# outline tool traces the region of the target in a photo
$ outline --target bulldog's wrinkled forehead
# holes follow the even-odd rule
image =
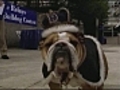
[[[67,37],[67,33],[65,32],[60,32],[62,33],[58,33],[58,39],[60,40],[64,40],[69,41],[69,37]]]

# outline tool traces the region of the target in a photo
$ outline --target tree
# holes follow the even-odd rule
[[[58,7],[63,7],[63,6],[68,8],[70,11],[72,19],[73,18],[77,19],[79,23],[79,20],[82,20],[84,24],[84,30],[86,34],[90,34],[91,35],[96,36],[96,18],[99,19],[100,22],[105,22],[103,21],[107,18],[108,12],[107,14],[108,8],[108,0],[51,0],[56,2],[53,4],[56,5]]]
[[[107,18],[108,12],[107,14],[108,8],[108,0],[91,0],[93,1],[89,0],[74,0],[74,2],[71,0],[69,0],[69,3],[68,8],[69,8],[71,12],[72,18],[75,18],[79,20],[82,20],[84,24],[84,30],[85,34],[87,34],[91,35],[96,36],[97,30],[96,23],[96,19],[98,19],[101,24],[102,21],[103,23],[106,18]]]
[[[93,1],[89,0],[76,0],[72,1],[74,0],[69,0],[68,6],[67,6],[70,10],[71,11],[74,13],[79,12],[79,13],[83,13],[83,12],[89,15],[91,15],[100,19],[105,20],[103,19],[107,18],[108,12],[107,14],[108,8],[108,0],[91,0]],[[77,15],[79,15],[78,13]]]

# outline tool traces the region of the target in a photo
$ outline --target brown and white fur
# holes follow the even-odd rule
[[[48,73],[48,75],[46,75],[44,80],[41,82],[41,86],[43,86],[47,84],[49,85],[51,90],[62,90],[62,86],[64,85],[65,86],[69,85],[73,87],[79,87],[83,90],[89,89],[90,90],[102,90],[103,86],[104,86],[104,82],[107,77],[108,71],[108,66],[107,62],[106,57],[101,47],[99,42],[93,37],[88,35],[81,36],[81,32],[80,31],[76,26],[67,24],[62,24],[64,25],[60,25],[49,28],[47,30],[43,31],[42,36],[44,39],[40,42],[41,52],[42,58],[44,59],[43,64],[44,67],[45,65],[46,70],[43,70],[43,73]],[[100,61],[99,60],[100,66],[100,75],[101,79],[97,82],[90,82],[84,78],[82,76],[77,70],[82,64],[83,63],[86,56],[86,48],[84,44],[84,39],[82,38],[88,38],[90,39],[96,44]],[[72,60],[70,65],[69,60],[67,62],[64,57],[56,58],[56,61],[52,62],[53,54],[55,47],[62,43],[65,47],[70,50],[71,58]],[[61,78],[62,78],[61,74],[58,73],[67,73],[67,75],[63,81],[64,82],[61,82]],[[54,63],[54,67],[52,69],[51,64]],[[72,67],[71,71],[70,68],[70,67]],[[79,33],[79,37],[78,35]]]

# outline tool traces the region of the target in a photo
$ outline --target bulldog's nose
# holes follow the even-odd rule
[[[55,46],[62,47],[66,46],[66,44],[64,43],[59,43]]]

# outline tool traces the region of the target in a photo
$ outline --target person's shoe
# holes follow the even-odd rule
[[[10,58],[6,55],[2,55],[1,58],[4,59],[8,59]]]

